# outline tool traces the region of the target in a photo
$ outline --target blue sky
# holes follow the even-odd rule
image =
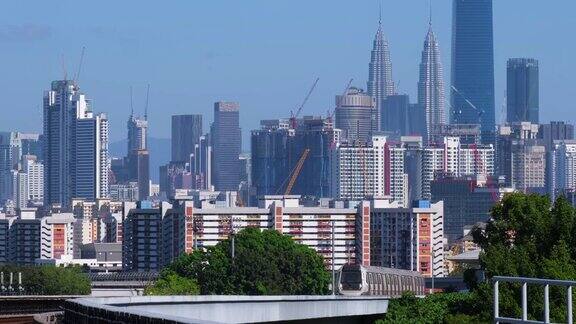
[[[129,86],[134,86],[134,102],[137,109],[143,110],[146,85],[150,84],[150,135],[156,137],[170,137],[170,114],[204,113],[206,131],[212,118],[212,103],[219,100],[240,101],[245,150],[250,130],[258,127],[259,120],[284,117],[301,101],[315,78],[321,78],[318,86],[302,114],[325,114],[351,77],[355,85],[365,88],[371,44],[377,26],[378,0],[344,1],[338,0],[148,1],[3,1],[0,17],[0,92],[2,99],[0,130],[42,131],[42,94],[52,80],[63,78],[62,55],[70,76],[76,72],[82,46],[87,47],[80,80],[81,88],[93,99],[95,110],[108,113],[111,121],[111,139],[115,141],[125,137],[125,125],[129,110]],[[534,57],[540,60],[541,80],[541,120],[574,119],[571,100],[576,73],[576,46],[571,35],[576,29],[575,1],[494,0],[496,95],[497,117],[504,99],[506,59],[510,57]],[[408,93],[415,100],[419,60],[428,21],[428,0],[383,0],[383,26],[390,45],[394,79],[399,86],[399,92]],[[451,0],[434,0],[433,24],[440,41],[446,84],[449,84],[450,58]]]

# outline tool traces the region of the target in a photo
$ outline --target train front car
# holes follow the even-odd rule
[[[424,295],[425,288],[424,283],[424,279],[420,273],[413,271],[387,268],[356,265],[345,265],[339,270],[338,283],[338,290],[339,294],[347,296],[357,296],[364,295],[383,296],[398,297],[407,292],[411,292],[418,296]]]
[[[360,265],[353,265],[345,264],[339,271],[339,276],[338,291],[341,295],[350,296],[360,296],[365,294],[368,292],[368,288],[366,284],[366,273],[364,268]]]

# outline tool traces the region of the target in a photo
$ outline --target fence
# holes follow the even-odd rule
[[[567,288],[566,296],[567,314],[567,321],[569,324],[573,324],[573,311],[572,288],[576,286],[576,281],[557,280],[516,277],[504,277],[496,276],[492,278],[493,282],[494,309],[494,322],[497,323],[503,322],[510,323],[550,323],[550,309],[549,290],[550,286],[559,286]],[[501,317],[499,313],[499,282],[517,283],[521,283],[521,293],[522,315],[521,319],[513,318]],[[535,285],[544,286],[544,321],[536,321],[528,320],[528,284]]]

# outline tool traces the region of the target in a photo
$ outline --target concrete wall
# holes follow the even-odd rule
[[[381,297],[361,297],[360,298],[323,296],[172,296],[155,297],[147,296],[143,297],[96,298],[83,298],[67,302],[65,308],[65,323],[84,322],[93,316],[108,318],[110,321],[122,319],[128,322],[140,321],[145,320],[155,322],[165,320],[169,320],[181,323],[264,323],[280,321],[311,322],[323,322],[354,323],[361,322],[368,317],[374,317],[386,313],[388,305],[388,299]]]

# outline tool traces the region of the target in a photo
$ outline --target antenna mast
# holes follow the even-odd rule
[[[61,57],[61,61],[63,74],[63,78],[66,82],[67,78],[67,72],[65,62],[64,54],[62,52]]]
[[[146,97],[145,106],[145,110],[144,119],[147,120],[148,114],[149,99],[149,95],[150,85],[149,83],[147,87]]]
[[[131,117],[135,116],[134,115],[133,100],[133,88],[134,87],[130,86],[130,101]]]

